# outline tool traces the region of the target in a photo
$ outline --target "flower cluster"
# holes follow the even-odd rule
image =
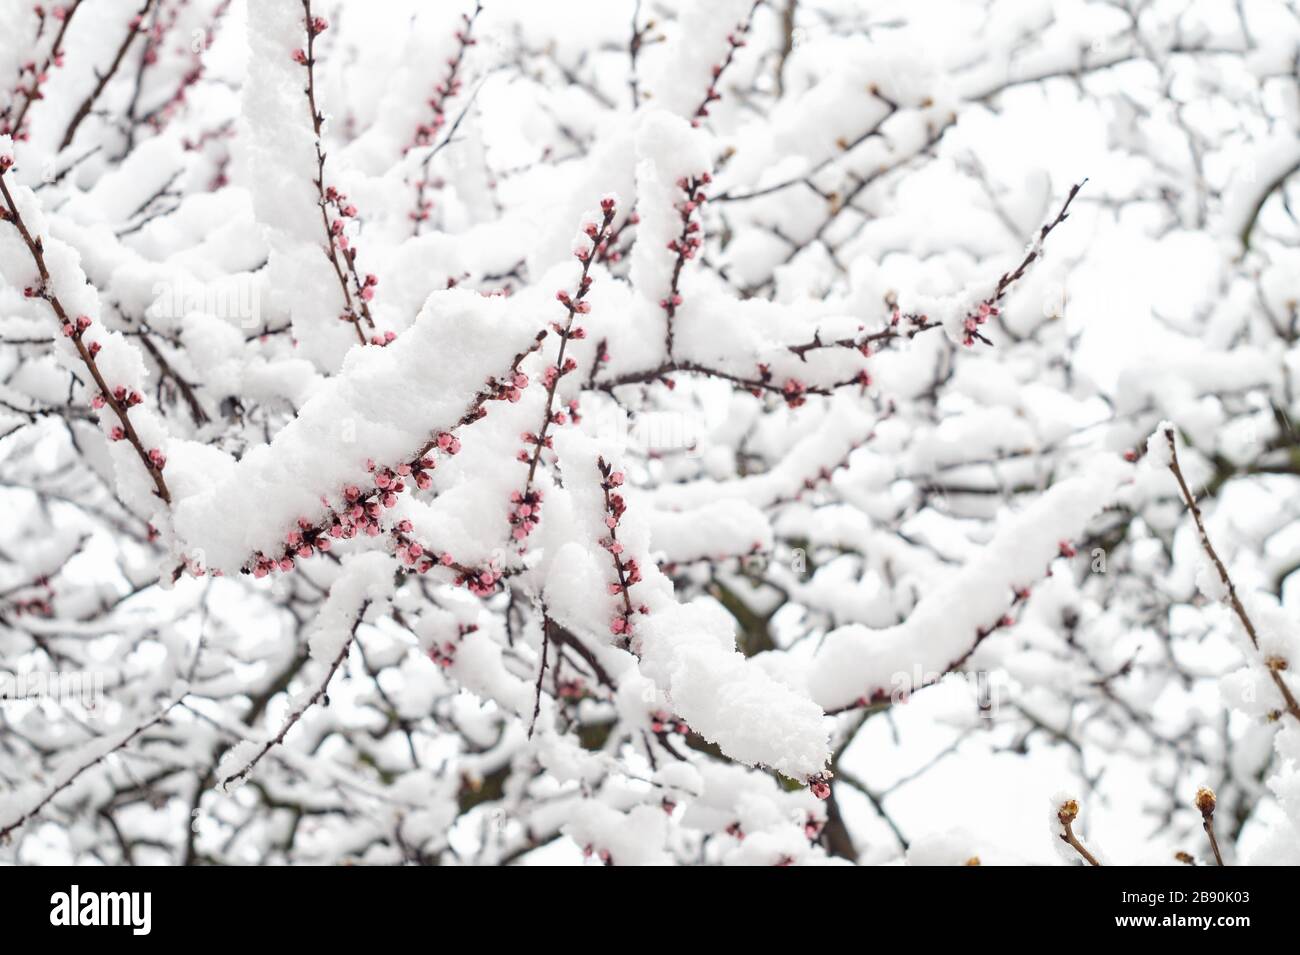
[[[517,401],[530,381],[519,369],[525,358],[539,348],[548,333],[541,331],[528,348],[515,355],[505,375],[488,378],[454,428],[438,431],[408,460],[393,467],[381,466],[368,459],[365,467],[373,475],[371,487],[364,489],[353,484],[341,489],[339,506],[315,524],[305,518],[299,519],[299,530],[304,541],[312,545],[323,536],[350,539],[360,533],[376,537],[383,531],[378,519],[385,509],[397,505],[397,496],[409,487],[408,481],[422,492],[432,487],[432,472],[438,463],[434,454],[455,455],[461,450],[461,440],[454,432],[485,417],[489,401]],[[456,581],[481,596],[492,592],[501,575],[494,570],[463,567],[445,555],[432,558],[421,544],[412,555],[411,541],[401,539],[410,529],[400,530],[399,524],[397,546],[407,543],[407,551],[398,553],[399,558],[420,572],[428,572],[435,562],[456,570],[461,574]],[[288,572],[294,569],[296,557],[308,556],[286,539],[286,547],[279,555],[256,552],[244,569],[260,578],[275,570]]]
[[[449,455],[457,453],[460,447],[459,439],[447,432],[441,432],[415,459],[392,468],[379,466],[371,459],[366,462],[366,468],[373,476],[369,490],[354,484],[343,487],[341,504],[318,523],[300,517],[297,529],[286,533],[284,550],[279,556],[269,556],[259,552],[252,561],[252,574],[260,578],[277,569],[286,572],[293,571],[295,558],[305,558],[330,549],[330,539],[351,539],[359,535],[377,537],[383,533],[381,518],[385,510],[397,506],[399,495],[407,489],[408,478],[423,490],[432,485],[430,474],[437,462],[429,453],[434,447]],[[423,552],[417,543],[415,552],[398,553],[400,558],[413,557],[405,563],[413,565]],[[397,526],[402,533],[410,530],[409,522],[403,522]]]
[[[972,347],[977,339],[986,344],[992,344],[989,340],[979,332],[979,327],[983,325],[991,318],[1000,315],[999,308],[990,301],[982,301],[974,312],[967,314],[963,322],[964,335],[963,346]]]
[[[617,580],[609,584],[609,593],[620,598],[620,608],[611,621],[610,632],[622,638],[625,643],[630,640],[633,630],[633,618],[636,613],[647,614],[649,609],[643,605],[634,607],[629,590],[642,579],[640,568],[635,558],[623,558],[624,547],[617,537],[617,528],[626,508],[624,498],[615,490],[624,484],[624,476],[601,457],[597,461],[597,467],[601,477],[601,486],[604,497],[605,523],[609,533],[598,542],[612,557]]]
[[[685,263],[694,258],[702,243],[701,226],[696,214],[706,199],[702,188],[712,182],[712,176],[706,171],[697,176],[679,178],[677,186],[683,194],[682,200],[675,204],[682,225],[679,235],[667,243],[667,248],[676,255],[668,293],[658,303],[666,314],[666,343],[668,355],[672,358],[673,346],[673,321],[683,301],[680,290],[680,279]]]
[[[367,460],[367,469],[373,476],[369,490],[353,484],[343,488],[341,505],[330,510],[324,519],[316,522],[300,517],[297,528],[286,533],[284,549],[276,556],[258,551],[244,570],[261,579],[276,570],[287,573],[295,569],[296,561],[330,549],[334,540],[349,540],[358,536],[379,537],[384,533],[383,514],[398,504],[398,496],[409,488],[408,478],[421,490],[432,485],[430,473],[437,464],[431,453],[435,448],[445,455],[455,455],[462,446],[454,434],[444,431],[437,434],[414,460],[389,469]],[[408,519],[395,522],[389,531],[396,556],[410,570],[423,574],[439,566],[456,572],[454,583],[483,598],[493,593],[503,576],[494,566],[476,568],[459,563],[448,553],[438,553],[412,538],[413,525]]]
[[[42,588],[45,593],[30,596],[10,598],[5,611],[17,616],[25,615],[43,617],[52,616],[53,610],[54,590],[47,577],[41,576],[32,581],[28,586],[32,588]]]
[[[581,677],[557,681],[557,695],[563,700],[577,701],[585,698],[589,695],[584,681]]]
[[[818,799],[823,800],[828,799],[831,794],[830,780],[831,775],[828,771],[811,776],[807,781],[810,792]]]
[[[449,669],[454,662],[457,645],[449,640],[441,644],[435,643],[428,651],[429,658],[438,666],[443,669]]]
[[[340,259],[348,275],[339,277],[345,294],[345,308],[338,319],[356,324],[363,320],[373,329],[375,324],[368,308],[379,282],[378,277],[372,273],[361,276],[356,265],[357,249],[352,243],[346,231],[348,221],[356,218],[358,210],[348,197],[333,186],[327,186],[323,192],[322,205],[325,214],[331,259],[337,263]],[[382,336],[375,336],[370,339],[371,344],[385,345],[395,339],[395,335],[389,332]]]
[[[612,858],[610,852],[605,849],[595,850],[592,845],[585,845],[582,850],[584,858],[589,858],[596,857],[603,865],[612,865]]]
[[[804,824],[804,831],[806,836],[810,842],[816,842],[820,837],[825,825],[825,820],[820,819],[811,812],[807,814]]]
[[[436,567],[443,567],[456,572],[453,582],[455,586],[465,586],[474,596],[485,597],[494,594],[503,576],[499,569],[491,563],[483,567],[471,567],[456,561],[449,552],[438,553],[426,547],[411,537],[413,526],[409,520],[402,520],[395,525],[391,533],[395,546],[395,553],[399,560],[411,570],[420,574],[427,574]]]
[[[326,18],[319,16],[314,16],[311,12],[309,0],[304,0],[305,22],[308,39],[307,49],[299,48],[295,49],[291,55],[294,62],[307,67],[314,65],[313,47],[315,39],[329,28],[329,24]]]
[[[511,536],[515,541],[522,542],[533,532],[540,520],[540,511],[544,494],[540,488],[530,488],[525,491],[513,491],[511,495],[511,506],[509,520],[512,527]],[[528,440],[529,435],[525,434],[523,439]],[[526,451],[521,451],[520,455],[526,455]]]
[[[689,727],[685,722],[673,716],[668,712],[660,710],[655,712],[651,716],[651,730],[656,736],[677,735],[686,736],[689,732]]]

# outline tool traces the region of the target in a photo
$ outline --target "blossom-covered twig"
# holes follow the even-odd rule
[[[110,408],[119,423],[109,429],[110,440],[125,440],[131,445],[152,480],[156,495],[166,504],[171,504],[171,495],[163,475],[166,459],[161,449],[146,447],[129,416],[129,409],[141,403],[143,398],[139,393],[124,386],[110,386],[96,360],[102,346],[96,341],[87,339],[86,333],[92,326],[92,320],[86,315],[70,316],[54,290],[45,260],[43,239],[31,234],[4,177],[13,165],[12,157],[0,156],[0,193],[6,206],[0,209],[0,220],[8,221],[18,232],[38,272],[38,281],[24,290],[25,297],[46,300],[58,320],[63,335],[69,339],[94,382],[96,390],[92,402],[96,409]]]
[[[700,222],[695,214],[707,198],[702,188],[712,182],[711,175],[706,171],[697,176],[679,179],[677,185],[682,194],[682,200],[675,205],[681,222],[680,234],[668,243],[667,248],[675,254],[668,294],[658,302],[665,313],[665,347],[668,363],[673,363],[674,335],[674,320],[683,300],[680,291],[680,279],[685,263],[694,258],[702,243]]]
[[[12,101],[0,114],[0,135],[10,135],[16,142],[27,139],[26,120],[27,114],[33,102],[43,98],[42,87],[48,79],[50,69],[62,66],[64,57],[63,40],[75,14],[84,0],[73,0],[69,6],[55,4],[47,14],[43,5],[38,4],[33,7],[38,20],[36,41],[44,34],[48,16],[59,23],[48,53],[42,63],[38,64],[32,59],[21,64],[14,97],[21,97],[21,104],[15,113]],[[25,77],[30,86],[23,86]]]
[[[731,66],[739,49],[747,45],[747,35],[752,25],[754,16],[762,4],[762,0],[756,0],[745,19],[727,37],[727,50],[722,61],[711,66],[711,82],[703,98],[690,117],[692,125],[698,127],[703,119],[709,116],[709,106],[721,98],[717,86],[726,70]]]
[[[481,2],[476,2],[474,11],[461,16],[462,24],[455,34],[457,44],[455,52],[447,61],[447,72],[444,78],[436,84],[428,103],[432,113],[430,119],[417,126],[412,142],[403,151],[432,146],[436,137],[447,121],[446,109],[450,100],[459,93],[463,85],[460,75],[468,48],[478,43],[472,34],[473,27],[483,8]],[[414,206],[409,216],[412,221],[414,234],[418,235],[422,226],[430,217],[434,202],[425,195],[431,187],[431,165],[437,150],[433,149],[421,160],[414,184],[415,197]]]
[[[597,464],[604,501],[605,525],[609,532],[600,540],[601,545],[611,556],[617,580],[609,584],[609,592],[620,599],[620,609],[611,621],[610,632],[619,637],[625,647],[629,642],[633,632],[633,618],[635,613],[645,612],[645,608],[633,606],[630,589],[641,580],[641,571],[635,558],[623,556],[623,545],[618,539],[618,526],[626,507],[622,494],[618,490],[624,483],[624,473],[615,470],[603,457],[598,457]]]
[[[381,517],[385,510],[396,506],[399,495],[413,484],[420,491],[432,487],[432,472],[437,462],[436,453],[452,456],[460,451],[458,431],[486,417],[488,401],[517,402],[530,382],[520,367],[525,358],[539,348],[548,334],[543,329],[528,348],[514,356],[504,375],[488,380],[455,424],[444,430],[438,430],[408,459],[395,465],[382,465],[370,460],[367,468],[373,476],[373,486],[364,489],[357,485],[348,485],[341,489],[338,506],[319,519],[299,518],[296,528],[287,532],[283,550],[276,554],[255,553],[244,568],[244,572],[263,577],[276,570],[287,572],[294,570],[296,561],[330,549],[334,539],[350,539],[360,534],[375,537],[382,533]],[[434,558],[425,548],[404,536],[411,529],[399,530],[396,545],[404,562],[426,572],[439,562],[460,572],[470,582],[478,577],[472,569],[459,564],[444,554]]]
[[[363,320],[371,329],[375,327],[368,305],[379,279],[371,273],[361,279],[355,266],[356,251],[345,233],[346,221],[357,216],[357,209],[335,186],[325,184],[325,159],[322,135],[324,117],[317,105],[315,71],[315,40],[330,26],[325,18],[313,14],[310,0],[302,0],[306,38],[306,47],[294,50],[292,56],[306,71],[306,96],[315,136],[316,174],[314,179],[326,245],[326,253],[343,294],[344,310],[339,319],[351,323],[361,345],[367,344],[367,337],[362,328]],[[386,344],[390,339],[378,338],[373,344]],[[331,208],[337,215],[331,220]]]
[[[599,223],[591,222],[582,227],[588,242],[573,253],[582,264],[577,286],[574,290],[561,289],[555,295],[566,311],[565,319],[551,324],[559,339],[555,361],[546,370],[543,377],[545,392],[542,422],[536,432],[525,432],[521,437],[526,446],[517,453],[518,460],[529,465],[522,489],[512,492],[510,518],[512,538],[522,546],[539,522],[543,493],[533,486],[543,450],[552,446],[549,431],[552,424],[563,425],[568,418],[566,413],[555,408],[555,396],[561,380],[577,368],[576,360],[565,355],[569,341],[586,338],[585,328],[575,325],[576,316],[590,313],[590,304],[585,300],[593,282],[589,271],[609,237],[611,224],[616,213],[615,198],[607,196],[601,200],[602,217]]]
[[[135,90],[126,116],[131,125],[129,136],[134,137],[139,123],[143,123],[155,133],[159,132],[181,112],[189,94],[203,78],[206,68],[206,54],[211,45],[213,32],[230,8],[232,0],[221,0],[210,12],[208,19],[210,24],[202,43],[191,42],[189,50],[189,65],[175,82],[170,94],[136,120],[138,101],[143,90],[145,73],[158,62],[160,48],[167,32],[175,27],[182,9],[182,4],[172,7],[168,23],[156,22],[150,33],[144,54],[141,58],[135,80]]]

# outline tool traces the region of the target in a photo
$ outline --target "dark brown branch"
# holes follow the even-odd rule
[[[34,807],[24,813],[12,823],[0,829],[0,843],[5,842],[11,833],[39,814],[41,810],[84,773],[100,763],[110,755],[123,749],[143,733],[162,721],[180,701],[179,697],[170,703],[151,719],[139,725],[113,747],[78,768],[62,782],[49,791]]]
[[[287,734],[311,707],[317,703],[326,693],[329,683],[348,655],[358,629],[370,604],[369,600],[361,604],[348,637],[343,646],[332,662],[324,678],[308,700],[290,713],[274,738],[266,742],[247,764],[240,770],[222,779],[221,786],[226,789],[233,781],[245,779],[261,759],[276,746],[283,742]]]
[[[144,4],[128,25],[128,31],[107,71],[99,75],[97,83],[91,92],[83,101],[69,123],[60,144],[60,150],[67,148],[71,144],[80,125],[89,114],[97,100],[120,67],[135,37],[143,29],[143,22],[156,0],[145,0]]]
[[[1173,427],[1165,428],[1165,436],[1170,452],[1170,468],[1176,479],[1183,499],[1193,518],[1202,548],[1211,561],[1222,584],[1227,590],[1227,602],[1242,625],[1254,649],[1259,650],[1259,641],[1257,631],[1238,595],[1235,585],[1224,563],[1210,541],[1205,527],[1200,509],[1186,481],[1178,460],[1176,436]],[[1285,709],[1294,718],[1300,722],[1300,705],[1280,674],[1286,669],[1286,662],[1276,658],[1265,660],[1265,668],[1284,701]]]
[[[58,297],[50,287],[50,275],[45,261],[43,240],[31,234],[4,179],[4,172],[0,170],[0,195],[4,200],[6,208],[0,211],[0,217],[9,220],[18,231],[36,266],[40,281],[34,293],[48,302],[63,328],[73,329],[70,339],[104,399],[107,407],[111,408],[119,422],[123,438],[131,444],[154,483],[156,495],[169,505],[172,500],[161,469],[144,446],[129,417],[126,402],[118,400],[99,369],[95,356],[84,341],[82,333],[73,317],[68,314]]]
[[[67,8],[49,53],[41,67],[32,78],[33,87],[30,91],[22,90],[24,94],[23,102],[12,123],[0,125],[0,130],[10,132],[16,140],[24,134],[23,126],[32,102],[43,97],[39,89],[40,82],[39,77],[48,73],[51,66],[62,53],[62,42],[75,14],[84,0],[76,0]],[[5,117],[0,113],[0,121]]]

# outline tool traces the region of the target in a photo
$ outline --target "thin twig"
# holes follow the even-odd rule
[[[39,814],[41,810],[84,773],[114,753],[123,749],[144,732],[161,722],[180,701],[183,696],[175,699],[149,720],[139,725],[113,747],[78,768],[66,779],[51,790],[32,808],[24,813],[17,819],[0,830],[0,843],[4,842],[11,833]]]
[[[1057,817],[1064,831],[1058,837],[1064,842],[1071,846],[1089,865],[1096,867],[1102,866],[1100,862],[1090,853],[1073,832],[1072,823],[1077,817],[1079,809],[1077,801],[1071,799],[1063,803],[1058,809]]]
[[[221,779],[221,788],[226,788],[234,781],[246,778],[261,759],[276,746],[282,743],[288,733],[313,705],[317,703],[325,694],[331,680],[348,655],[360,624],[370,604],[367,600],[361,606],[354,621],[348,638],[332,662],[324,678],[313,693],[311,697],[289,714],[276,736],[265,743],[262,747],[242,769]]]
[[[1200,510],[1184,476],[1178,460],[1176,435],[1173,427],[1167,427],[1164,432],[1170,451],[1170,469],[1175,477],[1184,501],[1193,517],[1201,545],[1213,565],[1222,584],[1227,590],[1227,602],[1241,623],[1254,648],[1259,650],[1259,641],[1256,629],[1239,597],[1234,583],[1225,565],[1209,539]],[[1286,662],[1274,657],[1265,662],[1265,668],[1284,701],[1286,711],[1294,718],[1300,722],[1300,704],[1282,678],[1280,672],[1286,668]]]
[[[83,101],[69,123],[66,129],[60,145],[60,152],[71,144],[80,125],[89,114],[95,103],[119,68],[136,35],[143,30],[143,22],[155,0],[145,0],[144,4],[128,25],[128,31],[107,71],[99,75],[97,84]]]
[[[1196,794],[1195,803],[1203,818],[1203,827],[1208,837],[1216,861],[1219,866],[1224,866],[1225,864],[1218,845],[1213,823],[1213,817],[1216,806],[1216,798],[1214,792],[1206,787],[1201,787]]]

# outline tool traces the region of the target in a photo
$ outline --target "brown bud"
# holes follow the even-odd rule
[[[1062,825],[1069,825],[1077,818],[1079,811],[1079,807],[1076,800],[1071,799],[1062,803],[1058,810],[1058,819]]]
[[[1213,815],[1216,807],[1216,797],[1214,792],[1210,789],[1206,787],[1202,787],[1197,790],[1195,798],[1195,805],[1204,817],[1208,818]]]
[[[966,866],[981,866],[981,861],[978,856],[972,856],[963,864]]]

